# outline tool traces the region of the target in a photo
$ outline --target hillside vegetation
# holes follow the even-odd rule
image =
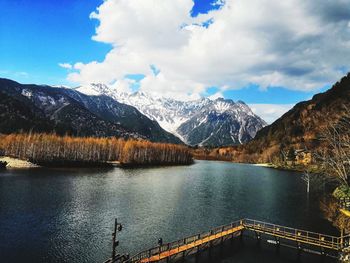
[[[278,164],[287,158],[290,153],[297,149],[307,150],[313,152],[317,151],[325,147],[320,139],[330,125],[338,123],[342,118],[348,114],[350,107],[350,74],[348,74],[327,91],[316,95],[311,100],[298,103],[289,111],[272,124],[261,129],[253,140],[243,145],[231,147],[208,149],[198,149],[193,152],[197,158],[208,159],[218,159],[229,160],[237,162],[258,163],[271,163]]]

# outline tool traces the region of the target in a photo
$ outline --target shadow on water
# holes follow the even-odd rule
[[[325,263],[338,262],[335,258],[328,256],[327,257],[319,255],[304,252],[298,253],[298,249],[291,248],[292,244],[286,243],[286,247],[281,242],[281,246],[278,250],[275,245],[270,244],[262,240],[259,244],[252,236],[245,236],[243,241],[236,239],[232,242],[231,240],[227,240],[223,245],[219,245],[210,249],[202,250],[198,255],[194,254],[185,258],[184,262],[198,263],[245,263],[249,262],[268,263],[277,263],[281,262],[290,263],[321,263],[321,262]],[[180,257],[173,262],[183,262],[183,261]]]
[[[134,254],[156,245],[159,237],[163,238],[164,242],[169,242],[229,223],[242,218],[249,218],[302,229],[334,235],[339,234],[322,216],[319,206],[319,198],[311,193],[308,197],[299,173],[275,170],[256,166],[221,162],[197,161],[194,165],[188,166],[138,168],[134,169],[55,169],[9,170],[0,172],[0,254],[2,263],[31,262],[102,262],[111,255],[111,235],[115,216],[125,226],[119,236],[120,244],[118,250],[122,253]],[[244,249],[234,250],[231,261],[230,257],[223,262],[295,262],[295,251],[290,249],[281,249],[280,256],[275,256],[273,248],[264,243],[264,249],[258,250],[247,240]],[[307,262],[320,262],[318,256],[312,256]]]

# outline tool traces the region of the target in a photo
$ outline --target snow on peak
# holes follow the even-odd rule
[[[69,89],[71,89],[71,87],[64,85],[54,85],[51,87],[56,88]]]
[[[211,112],[217,114],[227,113],[242,121],[248,115],[255,116],[249,107],[242,101],[235,102],[230,99],[218,98],[216,99],[202,98],[190,101],[184,101],[158,96],[142,91],[137,91],[132,93],[118,92],[117,88],[113,86],[109,86],[102,84],[91,84],[79,87],[76,90],[82,93],[95,96],[104,95],[111,97],[121,103],[127,104],[135,107],[142,113],[151,119],[157,121],[162,128],[183,139],[186,136],[183,134],[179,134],[178,129],[182,124],[188,121],[196,115],[199,114],[208,114]],[[203,122],[207,121],[207,118],[203,118]]]

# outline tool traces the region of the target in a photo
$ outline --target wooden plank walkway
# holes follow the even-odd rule
[[[177,254],[191,249],[210,242],[224,237],[229,235],[235,233],[239,232],[245,228],[241,225],[227,230],[225,230],[219,233],[208,236],[192,242],[167,251],[161,252],[160,254],[152,256],[148,258],[142,259],[140,262],[144,263],[149,262],[155,262],[172,256]]]

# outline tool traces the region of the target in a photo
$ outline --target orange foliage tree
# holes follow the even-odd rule
[[[20,134],[0,135],[0,149],[4,155],[10,156],[22,159],[27,159],[33,162],[38,163],[70,162],[105,163],[109,161],[119,161],[124,164],[136,165],[165,164],[188,164],[192,162],[192,156],[188,148],[184,146],[171,144],[155,143],[139,140],[127,140],[115,138],[76,137],[66,136],[62,137],[54,134]]]

